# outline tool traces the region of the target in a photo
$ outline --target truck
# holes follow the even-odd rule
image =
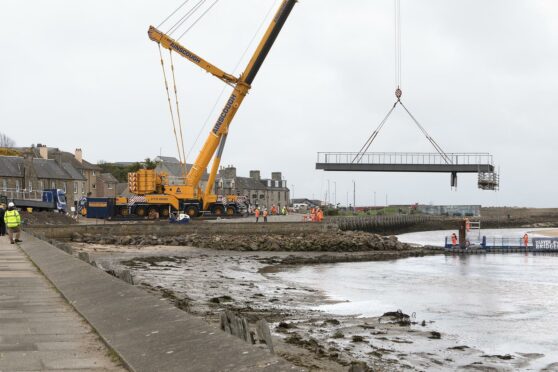
[[[17,208],[25,209],[27,208],[31,208],[35,211],[55,211],[65,213],[67,209],[67,204],[65,192],[61,189],[45,189],[41,191],[11,190],[6,191],[4,196],[7,202],[13,202]]]
[[[178,183],[169,181],[168,176],[151,169],[144,169],[128,174],[128,187],[133,196],[125,198],[115,198],[114,205],[117,215],[124,217],[129,216],[144,217],[158,213],[160,217],[167,218],[172,213],[184,213],[193,218],[206,214],[217,216],[232,216],[241,212],[242,207],[237,196],[217,196],[213,191],[217,172],[219,168],[231,122],[249,91],[255,78],[291,12],[298,0],[283,0],[243,73],[238,77],[223,71],[191,51],[174,39],[152,26],[148,29],[148,37],[162,48],[178,54],[232,87],[232,92],[209,134],[190,170],[186,172],[185,156],[178,146],[184,176]],[[202,191],[199,181],[212,160],[212,164],[206,188]],[[170,98],[166,75],[164,75],[170,105]],[[179,142],[175,128],[175,139]],[[175,66],[171,65],[173,72]],[[164,64],[161,58],[164,72]],[[171,106],[171,116],[173,111]]]

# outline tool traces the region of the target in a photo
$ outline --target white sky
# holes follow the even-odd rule
[[[317,151],[357,151],[394,102],[393,0],[300,0],[253,85],[253,89],[232,124],[222,164],[235,164],[240,175],[248,175],[249,169],[260,169],[265,177],[273,171],[282,171],[296,197],[323,198],[330,179],[332,201],[336,184],[338,202],[352,201],[352,180],[356,181],[357,205],[372,205],[375,190],[378,204],[395,203],[477,204],[557,207],[558,68],[558,1],[546,0],[402,0],[404,102],[447,152],[491,152],[501,168],[502,182],[500,193],[476,190],[476,175],[460,175],[458,192],[450,190],[449,174],[326,173],[314,170]],[[156,44],[146,37],[149,24],[156,25],[182,1],[38,1],[3,0],[0,15],[0,87],[0,129],[22,146],[41,143],[70,151],[81,146],[88,161],[135,161],[160,154],[177,156],[163,85]],[[223,0],[180,42],[227,72],[231,72],[274,0]],[[192,146],[223,87],[223,83],[176,55],[175,60],[187,150]],[[433,151],[429,144],[407,117],[398,109],[370,150],[375,151]],[[218,114],[216,110],[201,137],[202,143]],[[199,143],[189,158],[191,162],[201,147]],[[227,98],[229,89],[217,107]]]

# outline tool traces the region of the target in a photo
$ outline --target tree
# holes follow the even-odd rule
[[[13,148],[15,145],[15,141],[9,137],[5,134],[4,133],[0,133],[0,147],[7,148]]]

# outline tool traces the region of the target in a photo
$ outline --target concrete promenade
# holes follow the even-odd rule
[[[0,371],[43,371],[58,370],[124,371],[115,359],[110,357],[109,351],[92,329],[74,310],[44,276],[39,271],[17,245],[11,245],[6,237],[0,237]]]
[[[25,233],[20,247],[31,259],[67,300],[121,359],[130,370],[137,371],[281,371],[300,370],[262,349],[244,342],[175,307],[163,299],[148,293],[140,288],[128,284],[70,255],[51,245]],[[3,367],[0,360],[0,371],[8,369]]]

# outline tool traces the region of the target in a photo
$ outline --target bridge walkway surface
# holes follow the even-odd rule
[[[0,371],[39,371],[60,370],[125,371],[117,359],[111,358],[109,350],[89,325],[83,320],[33,264],[17,245],[11,245],[6,237],[0,237]]]
[[[29,234],[24,234],[23,241],[19,246],[52,284],[72,306],[91,326],[114,353],[118,355],[128,369],[134,371],[286,371],[301,370],[261,348],[244,342],[177,308],[165,300],[116,278]],[[60,301],[50,305],[51,310],[66,309],[64,314],[78,318],[59,297],[55,296]],[[1,245],[2,250],[11,252],[11,261],[18,258],[15,248]],[[2,296],[10,296],[8,283],[2,278]],[[0,371],[11,370],[1,364],[9,362],[0,358]],[[43,284],[55,293],[54,288],[48,286],[46,279],[42,278]],[[29,309],[40,307],[32,301]],[[11,283],[19,286],[18,279],[14,278]],[[3,263],[0,273],[7,272]],[[69,328],[82,329],[70,323]],[[30,302],[34,294],[30,289]],[[0,329],[0,342],[4,340]],[[25,264],[30,265],[29,260],[23,260]],[[83,351],[79,347],[76,353]]]

